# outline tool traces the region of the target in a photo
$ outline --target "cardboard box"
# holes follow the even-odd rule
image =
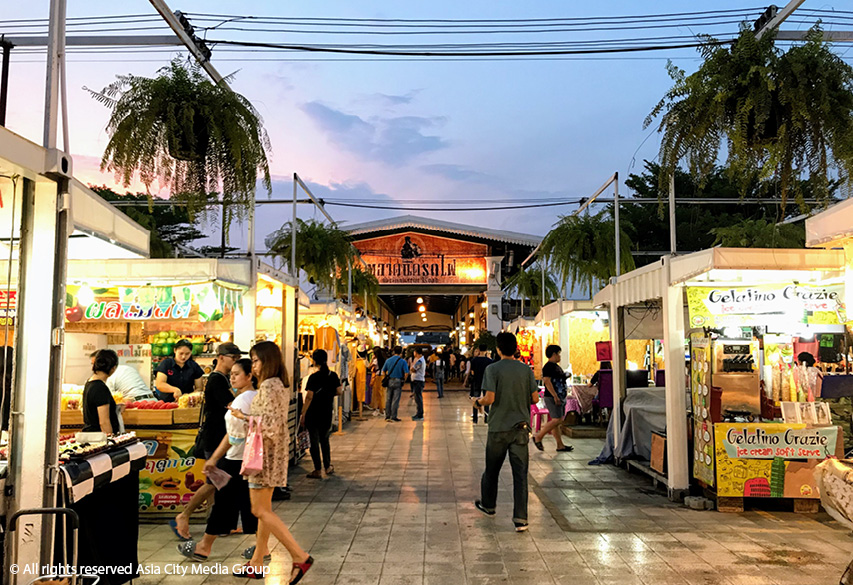
[[[173,410],[157,410],[135,409],[129,409],[124,411],[123,415],[123,419],[126,426],[144,425],[147,426],[170,426],[172,423],[172,416]]]
[[[666,435],[658,432],[652,431],[650,466],[652,470],[665,475],[666,473]]]
[[[175,424],[198,424],[201,416],[201,407],[196,407],[194,408],[178,408],[171,411],[173,417],[172,422]]]
[[[60,413],[60,423],[61,427],[82,427],[84,423],[83,414],[82,410],[62,410]]]

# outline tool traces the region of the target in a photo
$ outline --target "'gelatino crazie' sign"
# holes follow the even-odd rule
[[[776,323],[827,324],[844,324],[847,320],[843,285],[822,286],[799,284],[763,285],[747,287],[687,287],[687,294],[691,327],[713,327],[749,325],[768,325]]]
[[[785,425],[776,425],[777,429],[770,425],[762,426],[731,426],[725,429],[721,439],[728,457],[738,459],[824,459],[835,454],[838,434],[838,427],[795,428]]]
[[[376,277],[381,285],[406,284],[486,284],[487,274],[485,256],[489,253],[486,245],[421,234],[416,232],[405,233],[362,240],[354,242],[368,268]]]

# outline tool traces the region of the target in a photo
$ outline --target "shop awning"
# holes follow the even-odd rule
[[[690,281],[725,282],[751,284],[767,281],[771,282],[794,281],[820,281],[840,275],[844,265],[844,255],[842,251],[809,249],[773,249],[714,248],[673,258],[670,269],[670,284],[686,283]]]
[[[72,178],[69,191],[73,229],[69,237],[68,259],[83,259],[132,258],[147,257],[149,253],[149,232],[108,203],[78,180]],[[0,208],[0,256],[9,258],[8,242],[12,242],[12,257],[17,258],[17,247],[20,236],[21,204],[23,183],[19,178],[26,178],[39,183],[54,183],[44,175],[51,167],[48,150],[0,126],[0,197],[2,201]],[[14,227],[12,219],[13,211],[15,215]]]
[[[853,238],[853,199],[848,199],[806,220],[806,245],[810,247],[833,248],[842,246],[844,240]]]
[[[652,264],[642,267],[619,277],[617,282],[606,286],[594,296],[593,303],[595,307],[606,305],[613,307],[630,305],[661,298],[665,291],[665,285],[662,276],[662,265],[660,261]]]
[[[177,283],[188,284],[214,282],[226,288],[234,288],[249,289],[253,283],[251,262],[247,259],[183,258],[185,259],[149,259],[97,261],[93,260],[84,260],[70,261],[68,265],[67,278],[68,282],[105,283],[132,285],[158,285],[166,283]]]

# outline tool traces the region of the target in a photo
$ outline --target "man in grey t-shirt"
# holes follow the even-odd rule
[[[488,423],[489,428],[486,446],[486,465],[481,480],[481,498],[475,501],[475,506],[486,515],[493,516],[495,511],[500,470],[508,454],[512,470],[514,507],[513,521],[518,532],[526,531],[528,527],[528,485],[527,480],[529,457],[528,442],[530,406],[539,400],[538,386],[532,371],[527,365],[513,358],[517,348],[517,340],[513,334],[504,332],[497,336],[497,347],[501,360],[485,368],[482,386],[486,396],[472,400],[477,408],[491,405]]]

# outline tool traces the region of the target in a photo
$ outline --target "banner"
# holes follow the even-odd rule
[[[133,429],[148,451],[146,466],[139,474],[139,511],[147,514],[169,512],[173,515],[177,511],[181,511],[197,490],[204,484],[205,478],[202,472],[204,461],[197,459],[191,455],[198,429],[169,430],[161,429],[139,429]],[[206,510],[206,503],[201,508]]]
[[[714,427],[717,491],[718,496],[729,497],[820,498],[813,473],[815,467],[828,456],[841,456],[843,452],[837,427],[806,428],[803,424],[717,423]]]
[[[105,288],[95,288],[88,285],[67,285],[66,290],[66,322],[113,320],[117,321],[182,320],[197,318],[200,322],[217,321],[223,318],[225,309],[237,310],[242,307],[242,291],[230,289],[209,282],[207,283],[170,286],[120,286]]]
[[[406,233],[367,239],[353,242],[370,271],[378,280],[381,285],[402,284],[486,284],[487,270],[485,256],[489,255],[487,245],[422,234],[415,232]]]
[[[760,285],[749,287],[687,287],[687,295],[691,328],[783,324],[844,324],[847,318],[843,284],[824,286],[799,284],[782,285]]]

